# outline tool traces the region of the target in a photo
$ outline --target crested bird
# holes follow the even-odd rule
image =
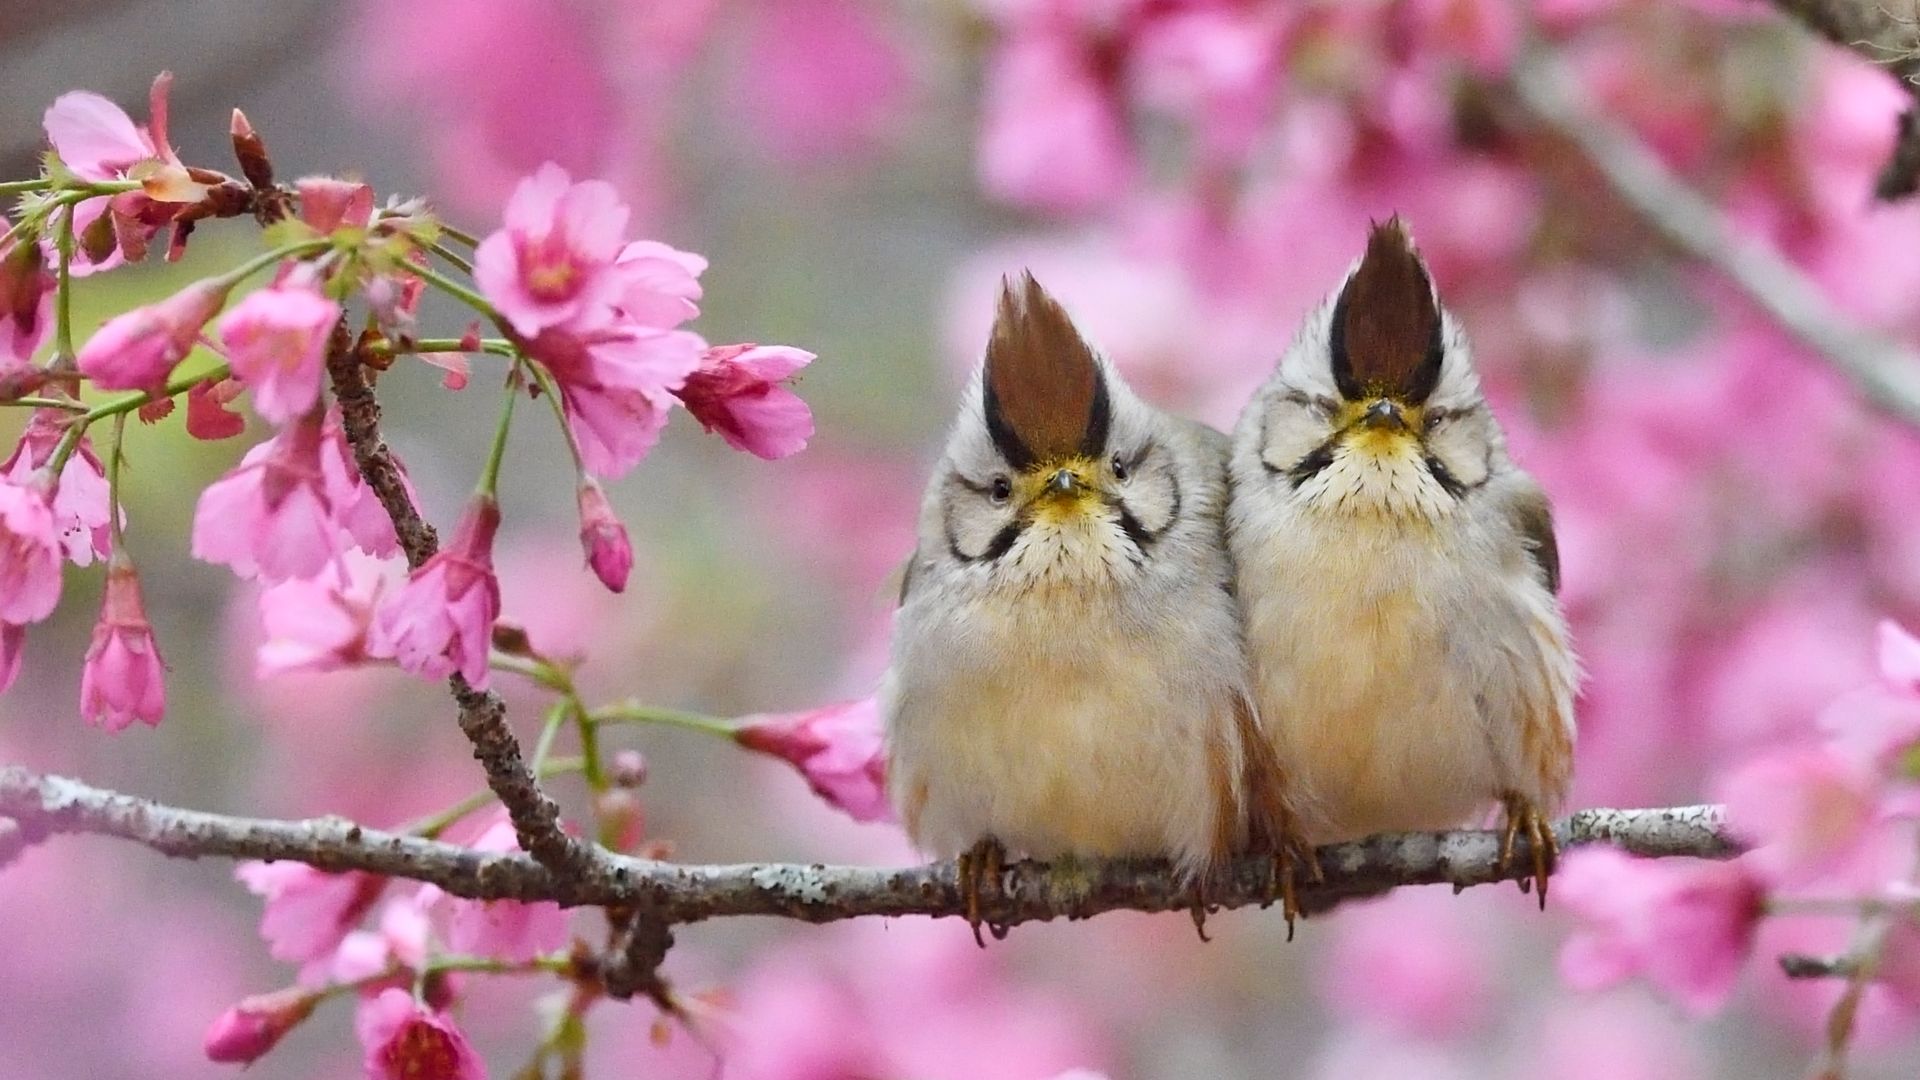
[[[1559,566],[1549,501],[1538,483],[1509,459],[1501,429],[1482,394],[1463,329],[1445,308],[1401,220],[1374,225],[1363,256],[1308,318],[1268,379],[1240,415],[1233,433],[1228,537],[1237,572],[1258,716],[1274,753],[1287,767],[1307,838],[1316,843],[1347,841],[1378,832],[1454,828],[1497,804],[1504,812],[1501,865],[1511,866],[1517,835],[1525,834],[1532,857],[1531,878],[1543,907],[1557,847],[1547,818],[1565,799],[1571,779],[1579,669],[1558,600]]]
[[[922,501],[917,547],[904,578],[881,700],[887,723],[891,796],[910,839],[930,856],[958,858],[968,917],[978,941],[982,887],[998,885],[1007,852],[1065,865],[1093,857],[1165,857],[1194,886],[1196,924],[1203,929],[1205,875],[1217,861],[1254,843],[1274,857],[1270,886],[1295,913],[1292,874],[1297,863],[1318,871],[1296,839],[1283,782],[1252,717],[1246,662],[1223,532],[1226,437],[1143,403],[1030,273],[1003,283],[995,323]]]

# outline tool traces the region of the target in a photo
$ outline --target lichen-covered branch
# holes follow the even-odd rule
[[[600,851],[578,872],[558,873],[523,853],[490,853],[360,826],[339,818],[288,821],[233,817],[172,807],[11,766],[0,767],[0,818],[12,817],[29,842],[57,834],[101,834],[133,841],[172,856],[294,860],[332,871],[358,870],[433,883],[455,895],[477,899],[555,900],[563,904],[639,909],[647,920],[629,961],[637,990],[647,990],[643,974],[665,927],[720,917],[771,916],[820,923],[865,916],[961,916],[965,909],[951,862],[904,868],[775,864],[698,866],[638,859]],[[1319,849],[1325,883],[1301,888],[1302,903],[1310,912],[1403,885],[1444,883],[1465,887],[1514,880],[1531,872],[1531,859],[1518,856],[1510,869],[1499,866],[1499,835],[1485,830],[1386,836]],[[1035,863],[1014,863],[984,901],[984,917],[1001,925],[1091,916],[1112,910],[1185,911],[1191,907],[1191,894],[1166,863],[1107,861],[1052,868]],[[1640,855],[1724,858],[1736,853],[1717,806],[1579,811],[1555,825],[1562,847],[1604,842]],[[1209,900],[1225,909],[1266,903],[1266,861],[1248,858],[1228,866],[1209,889]]]
[[[1766,244],[1741,236],[1723,212],[1677,177],[1634,133],[1589,105],[1564,65],[1541,49],[1534,49],[1516,65],[1512,81],[1519,103],[1533,116],[1583,155],[1614,193],[1670,244],[1729,279],[1762,311],[1846,377],[1869,403],[1907,423],[1920,427],[1920,353],[1855,324],[1839,312],[1804,274]]]
[[[1848,50],[1887,71],[1901,82],[1911,98],[1920,94],[1920,4],[1913,0],[1773,0],[1774,6],[1831,43]],[[1875,196],[1890,201],[1905,198],[1920,190],[1920,111],[1911,105],[1896,122],[1894,150],[1876,182]]]
[[[448,681],[458,707],[458,722],[485,771],[488,784],[508,812],[521,846],[540,863],[563,873],[578,875],[594,868],[597,850],[566,834],[560,826],[558,805],[543,791],[524,758],[506,718],[504,703],[496,694],[474,688],[457,672]],[[330,340],[327,367],[341,414],[343,430],[361,474],[377,494],[392,521],[410,568],[418,569],[438,551],[438,536],[414,505],[399,466],[379,433],[380,407],[367,378],[361,356],[343,322]]]

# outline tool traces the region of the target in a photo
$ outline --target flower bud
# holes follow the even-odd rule
[[[613,755],[610,776],[611,781],[615,786],[634,788],[641,786],[645,782],[647,775],[647,763],[641,752],[631,749],[621,749]]]
[[[214,1062],[247,1064],[266,1054],[290,1030],[309,1016],[315,1007],[316,998],[300,988],[290,987],[268,994],[251,996],[230,1008],[214,1021],[206,1034],[204,1048],[207,1057]]]
[[[230,282],[218,278],[199,280],[159,303],[131,310],[108,321],[78,350],[77,365],[101,390],[148,390],[161,388],[176,364],[192,349],[206,323],[219,313],[231,288]]]
[[[632,550],[626,529],[614,513],[603,491],[596,482],[584,477],[577,493],[581,526],[580,536],[588,563],[604,585],[612,592],[621,593],[626,586],[633,560]]]

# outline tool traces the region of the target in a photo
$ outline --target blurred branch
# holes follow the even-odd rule
[[[1911,0],[1772,0],[1774,6],[1833,44],[1849,50],[1898,78],[1911,99],[1920,92],[1920,5]],[[1876,184],[1875,197],[1889,201],[1904,198],[1920,190],[1920,114],[1911,105],[1897,121],[1895,149]],[[1896,15],[1894,7],[1904,8],[1904,12]]]
[[[965,910],[953,863],[891,868],[781,864],[696,866],[639,859],[598,850],[580,872],[557,872],[521,852],[490,853],[360,826],[337,817],[289,821],[224,816],[167,806],[12,766],[0,767],[0,818],[13,817],[29,842],[57,834],[103,834],[133,841],[171,856],[295,860],[329,871],[355,870],[434,883],[454,895],[475,899],[553,900],[568,905],[641,908],[623,959],[635,990],[648,991],[647,976],[671,925],[729,916],[772,916],[819,923],[864,916],[960,917]],[[1318,849],[1326,882],[1301,888],[1302,904],[1312,912],[1404,885],[1449,883],[1461,888],[1527,877],[1532,865],[1522,850],[1509,870],[1499,866],[1499,834],[1473,831],[1388,835]],[[984,917],[997,925],[1091,916],[1116,909],[1153,912],[1191,909],[1190,891],[1164,861],[1099,861],[1051,870],[1045,864],[1015,863],[982,899]],[[1730,857],[1736,850],[1717,806],[1579,811],[1555,825],[1562,847],[1605,843],[1642,856]],[[1224,909],[1266,904],[1268,860],[1249,857],[1227,865],[1210,885],[1208,900]]]
[[[1920,7],[1911,0],[1772,0],[1772,5],[1832,43],[1852,51],[1871,62],[1886,69],[1909,85],[1920,84]],[[1905,14],[1896,14],[1894,8],[1905,8]]]
[[[459,709],[458,722],[485,771],[489,786],[507,810],[522,848],[545,866],[565,874],[579,875],[600,869],[597,849],[568,835],[560,826],[558,806],[541,788],[506,721],[504,702],[496,694],[472,687],[463,676],[455,672],[448,683]],[[328,347],[327,367],[341,414],[345,437],[352,448],[357,467],[380,500],[393,523],[410,569],[420,569],[438,550],[437,534],[414,506],[400,467],[379,434],[380,406],[367,377],[362,355],[344,322],[336,328]]]
[[[1683,182],[1628,129],[1592,108],[1563,64],[1536,47],[1517,64],[1512,78],[1519,102],[1532,115],[1575,147],[1626,204],[1677,249],[1713,268],[1741,289],[1750,301],[1846,377],[1869,402],[1906,423],[1920,427],[1920,355],[1890,339],[1853,324],[1831,304],[1805,275],[1765,243],[1740,236],[1725,214]]]
[[[1856,958],[1850,955],[1825,957],[1794,953],[1788,953],[1778,956],[1777,961],[1782,971],[1787,977],[1795,979],[1851,978],[1861,967]]]

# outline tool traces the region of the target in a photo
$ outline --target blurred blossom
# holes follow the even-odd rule
[[[894,813],[887,797],[883,725],[875,698],[870,697],[797,713],[755,715],[741,718],[734,737],[743,746],[784,760],[798,769],[816,794],[860,822],[892,822]]]
[[[548,161],[572,171],[603,176],[626,165],[616,135],[625,105],[617,95],[615,57],[602,54],[610,13],[591,3],[551,3],[544,0],[427,0],[398,6],[374,1],[359,5],[355,40],[356,85],[381,112],[418,117],[417,131],[438,166],[435,193],[470,211],[486,211],[500,204],[517,180]],[[484,56],[487,78],[472,80],[472,62]]]
[[[1494,997],[1497,953],[1493,936],[1478,931],[1475,909],[1443,887],[1405,888],[1382,900],[1344,907],[1328,922],[1327,930],[1336,935],[1322,965],[1322,984],[1330,1006],[1342,1016],[1374,1022],[1403,1035],[1437,1039],[1466,1037],[1484,1022]]]
[[[40,347],[52,326],[55,277],[42,246],[28,241],[16,241],[9,246],[0,247],[0,374],[24,366]]]
[[[1705,1067],[1700,1049],[1682,1019],[1642,998],[1616,994],[1593,999],[1568,999],[1554,1003],[1548,1016],[1538,1025],[1539,1041],[1514,1062],[1514,1075],[1552,1076],[1553,1080],[1691,1080],[1711,1075]]]
[[[485,1080],[487,1068],[464,1034],[445,1013],[418,1003],[410,992],[390,987],[373,998],[363,1001],[356,1016],[356,1030],[365,1052],[364,1067],[370,1080]]]
[[[335,521],[343,527],[359,549],[374,557],[389,557],[401,553],[392,520],[376,492],[365,481],[354,460],[353,453],[346,440],[338,407],[330,407],[322,427],[320,468]],[[403,462],[394,455],[391,462],[411,502],[418,508],[419,501]]]
[[[500,592],[492,561],[494,538],[500,522],[499,506],[491,495],[476,495],[463,513],[451,539],[430,559],[411,574],[407,582],[381,601],[367,641],[370,654],[393,658],[400,667],[424,678],[439,680],[458,672],[476,689],[488,685],[492,627],[501,609]]]
[[[111,551],[109,492],[104,466],[93,450],[89,437],[82,436],[55,482],[51,506],[65,556],[77,566],[88,566],[96,559],[105,558]],[[34,471],[47,466],[65,430],[65,414],[56,409],[35,409],[12,455],[0,467],[0,475],[15,485],[26,485]]]
[[[487,956],[518,963],[561,950],[567,942],[567,915],[555,902],[525,903],[507,900],[476,901],[450,896],[433,886],[423,886],[422,905],[441,906],[447,911],[446,943],[454,951],[468,955]],[[481,852],[516,852],[520,849],[513,826],[502,809],[468,846]]]
[[[839,926],[825,937],[801,938],[762,953],[736,986],[720,1044],[727,1080],[836,1080],[852,1076],[905,1076],[942,1080],[991,1076],[999,1080],[1048,1080],[1102,1058],[1093,1028],[1066,997],[1033,989],[1001,975],[965,934],[937,920],[906,919]]]
[[[343,226],[363,228],[370,223],[373,207],[373,191],[370,185],[326,176],[310,176],[296,181],[295,187],[298,198],[301,220],[321,234],[329,234]]]
[[[1338,1027],[1332,1030],[1330,1040],[1298,1074],[1313,1080],[1466,1080],[1488,1075],[1486,1069],[1461,1049],[1386,1040],[1376,1035]]]
[[[356,666],[369,661],[367,639],[387,578],[379,565],[362,558],[339,559],[325,572],[313,579],[283,581],[260,591],[257,601],[263,636],[256,653],[255,676],[262,679],[295,672],[322,673]]]
[[[718,432],[730,446],[768,460],[786,457],[803,450],[815,429],[808,405],[784,385],[795,373],[815,359],[814,354],[792,347],[743,344],[708,348],[676,396],[707,431]]]
[[[873,0],[772,0],[756,5],[747,17],[743,53],[732,87],[738,110],[757,139],[780,157],[802,161],[839,161],[872,149],[899,124],[910,79],[891,5]]]
[[[1849,760],[1823,746],[1776,750],[1739,768],[1722,782],[1720,800],[1726,803],[1729,829],[1753,847],[1743,860],[1775,885],[1801,884],[1832,873],[1838,865],[1858,856],[1876,822],[1881,785],[1864,764]]]
[[[345,550],[347,535],[338,520],[323,469],[324,445],[322,417],[316,411],[296,420],[273,437],[249,450],[237,468],[204,490],[196,507],[190,543],[195,558],[231,568],[239,577],[278,581],[313,578]]]
[[[144,606],[137,571],[118,551],[108,568],[102,608],[85,655],[80,692],[80,711],[87,723],[112,731],[122,731],[136,720],[154,727],[161,721],[165,708],[165,668]]]
[[[0,622],[17,625],[41,621],[52,613],[58,602],[62,585],[61,540],[52,503],[42,483],[30,476],[25,482],[0,481]]]
[[[1920,642],[1894,621],[1880,624],[1878,638],[1878,681],[1838,698],[1820,717],[1820,727],[1830,735],[1836,751],[1863,763],[1865,767],[1883,772],[1898,770],[1908,779],[1917,779],[1909,755],[1920,742]]]
[[[1568,854],[1555,876],[1555,895],[1582,923],[1560,952],[1560,973],[1570,985],[1583,990],[1604,989],[1633,976],[1642,976],[1694,1014],[1705,1014],[1718,1008],[1729,996],[1751,950],[1755,928],[1763,912],[1763,892],[1741,860],[1723,863],[1676,859],[1642,859],[1611,848],[1586,847]]]
[[[1019,30],[997,48],[987,68],[979,167],[981,183],[989,194],[1016,203],[1054,211],[1082,211],[1117,196],[1130,180],[1135,165],[1121,105],[1109,73],[1098,69],[1096,58],[1064,31]]]
[[[170,373],[195,345],[204,326],[219,313],[232,286],[219,278],[195,282],[165,300],[114,316],[81,345],[75,362],[97,388],[112,390],[156,390],[162,387]]]
[[[360,982],[388,972],[393,972],[392,986],[410,986],[413,974],[425,966],[432,933],[429,906],[443,895],[435,886],[421,886],[406,894],[391,897],[384,903],[375,930],[356,929],[343,935],[323,969],[325,977],[336,983]],[[382,987],[374,986],[364,992],[369,996],[378,993]],[[303,981],[309,973],[303,969]]]
[[[262,288],[245,296],[219,319],[216,330],[223,343],[235,378],[251,390],[254,407],[264,419],[277,424],[286,423],[312,410],[319,397],[325,347],[342,308],[313,289],[291,285]]]
[[[19,674],[25,643],[25,627],[16,624],[0,622],[0,693],[12,687]]]
[[[384,878],[360,872],[330,873],[300,863],[248,861],[237,865],[234,876],[264,902],[259,931],[275,959],[302,965],[302,981],[312,981],[312,975],[323,971],[342,941],[377,900],[386,883]]]

